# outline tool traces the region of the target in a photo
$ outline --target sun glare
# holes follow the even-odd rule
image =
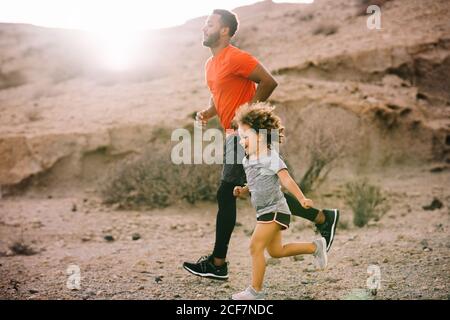
[[[198,0],[194,1],[174,0],[156,1],[140,0],[8,0],[0,0],[0,22],[13,22],[34,24],[38,26],[86,30],[91,33],[95,46],[96,54],[100,56],[101,64],[106,68],[119,71],[131,68],[136,59],[142,39],[142,30],[156,29],[179,25],[190,19],[209,14],[215,8],[232,9],[239,6],[247,5],[257,2],[257,0]],[[276,2],[312,2],[312,0],[294,1],[285,0]]]

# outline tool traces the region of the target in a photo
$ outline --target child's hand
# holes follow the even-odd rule
[[[302,199],[300,203],[301,203],[302,207],[307,208],[305,209],[312,207],[314,206],[312,205],[314,205],[312,200],[307,198],[303,198],[305,199]]]
[[[239,186],[236,186],[233,190],[233,195],[236,197],[243,197],[245,196],[247,192],[247,188]]]

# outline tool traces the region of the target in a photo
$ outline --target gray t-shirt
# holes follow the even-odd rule
[[[287,168],[286,165],[275,150],[270,150],[268,154],[256,159],[248,159],[246,156],[243,160],[243,164],[247,179],[248,188],[251,194],[251,201],[256,210],[257,217],[267,213],[276,212],[291,214],[285,198],[281,190],[279,179],[277,173],[281,170]]]

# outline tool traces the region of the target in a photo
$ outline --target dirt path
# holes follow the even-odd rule
[[[0,298],[7,299],[228,299],[231,294],[242,289],[250,280],[250,260],[247,247],[254,222],[254,213],[246,201],[239,201],[238,223],[230,245],[230,280],[226,282],[198,278],[187,273],[180,267],[183,261],[196,259],[211,249],[214,236],[215,205],[180,206],[151,211],[115,211],[100,204],[99,200],[91,196],[57,198],[26,197],[0,199]],[[424,170],[413,173],[393,175],[386,173],[385,177],[378,177],[386,191],[390,191],[391,209],[379,222],[363,228],[339,229],[329,257],[329,268],[322,272],[314,272],[311,256],[300,259],[268,260],[266,287],[269,299],[344,299],[348,298],[379,299],[450,299],[450,235],[450,194],[448,184],[450,172],[432,173]],[[296,220],[284,235],[286,240],[310,240],[315,236],[309,223]],[[367,269],[372,263],[380,266],[382,283],[377,295],[373,297],[366,292]],[[68,265],[78,265],[81,272],[81,290],[66,289]],[[15,241],[23,241],[39,253],[30,256],[16,255],[7,248]],[[342,203],[337,191],[333,196],[324,196],[331,191],[324,190],[317,201],[325,204]],[[441,209],[426,211],[421,207],[430,203],[435,196],[445,204]],[[350,220],[351,212],[343,209],[342,220]],[[131,240],[134,233],[141,235],[139,240]],[[104,240],[106,235],[113,235],[114,241]]]

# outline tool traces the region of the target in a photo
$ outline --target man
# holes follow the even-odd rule
[[[277,82],[258,60],[249,54],[231,45],[230,41],[237,31],[238,23],[236,15],[230,11],[217,9],[208,17],[203,30],[203,45],[210,48],[212,55],[206,62],[206,81],[211,93],[210,103],[208,108],[197,113],[197,120],[205,125],[208,120],[217,115],[226,133],[224,163],[220,185],[217,193],[218,209],[216,224],[216,236],[214,249],[211,255],[202,257],[195,263],[184,262],[183,266],[186,270],[195,275],[221,280],[228,280],[228,265],[226,258],[229,243],[236,221],[236,199],[233,194],[234,186],[245,185],[245,175],[241,161],[244,156],[244,152],[238,141],[238,135],[232,127],[232,121],[238,108],[244,104],[266,101],[277,86]],[[300,204],[292,195],[285,193],[286,200],[293,215],[300,216],[316,223],[317,229],[326,240],[328,251],[332,243],[339,216],[338,209],[329,210],[305,209]],[[230,154],[234,159],[229,161]]]

